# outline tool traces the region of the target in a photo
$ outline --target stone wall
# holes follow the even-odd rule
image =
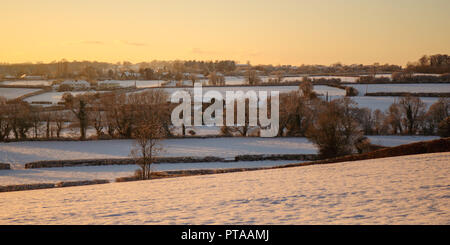
[[[49,183],[40,183],[30,184],[14,185],[0,186],[0,192],[20,191],[27,190],[47,189],[50,188],[58,188],[62,187],[79,186],[87,185],[102,184],[109,183],[109,181],[107,180],[86,180],[84,181],[71,181],[67,182]]]
[[[201,157],[162,157],[156,158],[155,163],[185,163],[208,162],[219,162],[242,161],[251,161],[274,160],[295,160],[306,161],[317,160],[317,155],[311,154],[265,154],[263,155],[239,155],[231,159],[211,156]],[[59,167],[82,166],[90,166],[113,165],[125,165],[136,164],[135,160],[131,158],[123,158],[119,159],[96,159],[62,160],[52,160],[32,162],[25,164],[25,168],[44,168]]]

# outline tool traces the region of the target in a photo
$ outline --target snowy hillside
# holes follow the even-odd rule
[[[370,160],[270,170],[175,178],[155,180],[42,190],[0,193],[0,224],[450,224],[450,152]]]

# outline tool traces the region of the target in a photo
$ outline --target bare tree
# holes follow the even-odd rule
[[[163,134],[160,123],[156,120],[152,120],[152,121],[145,124],[140,125],[135,129],[134,133],[135,139],[135,143],[131,151],[131,155],[134,159],[137,165],[141,167],[140,171],[137,171],[136,174],[140,179],[151,179],[151,167],[155,160],[155,157],[162,151],[162,147],[160,141],[162,138]]]
[[[6,98],[2,97],[0,97],[0,141],[4,141],[7,140],[11,130],[11,127],[9,119],[9,110],[8,106],[6,102],[7,101]]]
[[[450,116],[450,99],[448,98],[440,98],[439,100],[432,105],[430,107],[427,113],[426,114],[426,130],[425,128],[426,133],[432,134],[436,133],[440,123],[446,118]]]
[[[88,113],[89,95],[80,95],[74,96],[70,93],[66,93],[63,95],[63,99],[67,108],[72,111],[78,120],[79,121],[80,135],[80,139],[85,141],[86,137],[86,132],[88,125],[89,122],[88,117]]]
[[[450,137],[450,117],[448,117],[441,121],[438,127],[438,132],[439,136],[444,137]]]
[[[395,103],[391,104],[387,111],[386,124],[390,126],[391,134],[397,134],[397,133],[401,134],[403,133],[402,114],[401,109],[398,103]]]
[[[320,155],[324,158],[340,156],[353,153],[356,145],[362,134],[354,114],[354,102],[347,98],[334,100],[324,105],[319,111],[316,121],[311,125],[306,133],[306,135],[314,144],[318,146]]]
[[[22,101],[14,100],[12,101],[8,101],[8,116],[10,125],[16,139],[26,139],[29,131],[33,126],[30,118],[31,112],[31,106],[27,103]]]
[[[225,80],[224,76],[214,71],[208,75],[208,77],[209,81],[208,81],[210,85],[216,85],[221,86],[225,84]]]
[[[402,110],[404,115],[405,125],[406,125],[408,134],[415,134],[425,114],[426,105],[423,103],[421,99],[417,97],[407,96],[401,98],[399,104]]]
[[[246,80],[249,85],[256,85],[260,83],[261,82],[261,78],[258,75],[256,70],[249,69],[245,75]]]
[[[293,92],[282,94],[280,97],[280,103],[284,107],[280,107],[279,120],[279,129],[278,136],[282,136],[285,129],[287,130],[286,135],[291,136],[304,136],[307,129],[312,121],[312,111],[309,104],[314,104],[310,100],[303,97],[299,91],[293,91]]]
[[[309,77],[304,77],[303,76],[302,81],[299,86],[299,90],[302,92],[302,96],[307,99],[313,99],[317,97],[316,93],[312,90],[314,89],[312,82],[307,78]]]
[[[103,105],[100,100],[96,100],[96,101],[92,103],[92,110],[90,114],[89,115],[89,120],[95,129],[96,131],[97,137],[101,137],[103,134],[103,129],[105,125],[105,113],[103,110]]]
[[[51,138],[52,130],[52,122],[54,119],[54,113],[51,111],[45,111],[41,113],[41,119],[44,121],[45,125],[45,136],[47,139]]]
[[[275,82],[277,83],[281,83],[284,77],[284,75],[283,71],[276,71],[274,75],[275,75]]]
[[[64,123],[68,120],[67,117],[68,119],[67,113],[63,111],[55,111],[54,114],[55,129],[56,133],[56,137],[59,138],[64,127]]]
[[[381,110],[377,109],[373,112],[373,133],[376,135],[383,134],[387,133],[387,127],[385,122],[386,118],[386,116]]]

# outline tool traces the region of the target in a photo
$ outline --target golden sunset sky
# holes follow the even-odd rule
[[[450,53],[450,0],[444,0],[256,0],[130,0],[126,1],[112,0],[0,0],[0,62],[49,62],[62,59],[72,60],[125,61],[136,62],[158,60],[194,59],[201,60],[232,59],[244,64],[248,59],[253,64],[323,64],[327,65],[337,62],[348,64],[358,63],[371,64],[375,62],[405,65],[407,61],[417,60],[422,54]]]

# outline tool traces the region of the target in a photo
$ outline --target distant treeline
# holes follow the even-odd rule
[[[206,77],[213,73],[217,73],[217,75],[243,75],[249,72],[254,72],[259,75],[278,77],[282,76],[306,74],[312,75],[322,74],[371,75],[383,73],[408,72],[413,73],[435,73],[439,74],[450,73],[450,56],[441,54],[429,56],[425,55],[416,62],[410,62],[405,69],[397,65],[375,63],[371,65],[356,64],[348,65],[337,63],[328,66],[320,65],[303,65],[299,66],[285,65],[251,65],[250,63],[238,65],[235,61],[229,60],[203,61],[191,60],[183,61],[179,60],[173,61],[157,61],[134,63],[126,61],[114,63],[91,61],[71,61],[63,60],[44,63],[0,64],[0,78],[7,79],[20,78],[24,76],[37,76],[47,79],[66,79],[70,78],[74,79],[97,80],[111,79],[162,80],[181,80],[186,79],[191,80],[190,75],[193,74],[202,75]]]
[[[450,83],[450,73],[439,75],[415,75],[410,72],[396,72],[392,74],[392,78],[384,77],[366,76],[362,76],[357,79],[357,83],[369,84],[384,83]]]
[[[439,74],[446,73],[450,73],[450,56],[448,55],[441,54],[438,54],[429,56],[425,55],[423,56],[417,61],[408,63],[406,70],[408,71],[422,73],[434,73]]]
[[[329,66],[317,65],[303,65],[299,66],[285,65],[251,65],[250,63],[238,65],[235,61],[230,60],[204,61],[189,60],[187,61],[153,61],[149,62],[133,63],[126,61],[116,63],[112,63],[92,61],[72,61],[62,60],[45,63],[0,64],[0,78],[6,79],[19,78],[25,75],[30,76],[40,76],[46,79],[65,79],[69,78],[76,79],[97,80],[108,79],[140,79],[144,80],[153,79],[171,80],[186,79],[181,76],[188,74],[200,74],[206,76],[213,72],[223,75],[242,75],[250,70],[255,72],[259,75],[269,76],[304,74],[351,74],[356,75],[360,74],[387,73],[402,71],[402,66],[386,64],[382,65],[377,63],[370,65],[357,64],[345,65],[338,63]]]

